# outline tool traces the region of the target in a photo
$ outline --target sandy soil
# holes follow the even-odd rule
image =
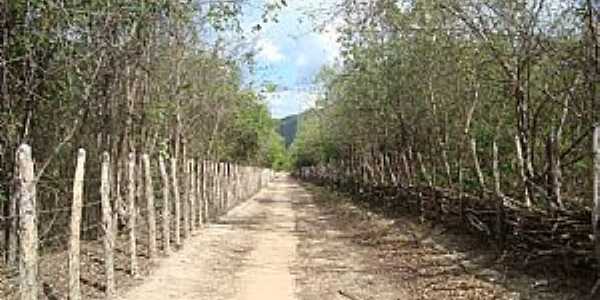
[[[203,229],[194,237],[186,242],[182,250],[161,261],[159,267],[140,285],[122,295],[120,299],[140,299],[149,300],[158,299],[270,299],[296,299],[295,278],[291,271],[296,258],[296,250],[299,240],[294,232],[296,218],[292,203],[295,196],[289,179],[280,179],[253,198],[232,210],[217,222]]]
[[[384,277],[376,274],[378,270],[368,261],[369,255],[365,251],[349,245],[337,237],[344,234],[328,227],[329,216],[322,216],[317,206],[313,204],[311,195],[290,178],[281,177],[252,199],[234,209],[216,223],[208,226],[187,242],[182,250],[161,261],[158,266],[141,284],[119,297],[124,300],[193,299],[285,300],[290,299],[356,299],[365,292],[383,299],[400,299],[404,292]]]
[[[478,256],[456,250],[452,243],[464,244],[464,240],[456,239],[437,229],[424,230],[408,220],[391,220],[378,216],[332,194],[313,187],[310,192],[288,177],[281,176],[256,196],[235,208],[216,222],[199,231],[195,236],[186,242],[183,249],[160,261],[154,269],[133,288],[123,293],[119,299],[128,300],[189,299],[226,300],[230,299],[275,300],[296,299],[300,300],[435,299],[577,299],[570,295],[544,291],[544,286],[534,286],[536,278],[526,278],[515,283],[508,280],[506,272],[488,267]]]

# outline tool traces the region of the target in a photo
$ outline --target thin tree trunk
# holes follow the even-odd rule
[[[484,190],[485,188],[485,179],[480,165],[478,156],[477,151],[477,146],[476,141],[475,139],[471,139],[471,152],[474,165],[478,180],[479,186],[480,186],[480,190]]]
[[[503,249],[504,245],[504,204],[503,195],[501,191],[501,176],[499,168],[499,158],[497,142],[494,140],[492,145],[493,149],[493,162],[494,184],[494,188],[496,199],[496,238],[498,242],[499,249]]]
[[[517,159],[519,163],[520,174],[523,187],[523,193],[524,201],[527,207],[531,207],[532,203],[531,202],[528,185],[529,186],[526,168],[526,162],[523,156],[523,150],[521,146],[521,141],[518,135],[515,136],[515,140],[517,155]]]
[[[593,143],[593,164],[594,168],[593,187],[593,202],[594,204],[592,212],[592,227],[594,235],[595,252],[597,264],[597,271],[600,275],[600,125],[596,125],[594,130]]]

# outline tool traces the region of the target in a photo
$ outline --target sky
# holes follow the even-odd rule
[[[337,39],[338,35],[336,21],[326,20],[332,17],[330,13],[335,0],[288,0],[288,6],[277,11],[278,22],[271,22],[263,23],[261,20],[264,4],[274,0],[255,0],[244,8],[241,21],[242,27],[249,32],[256,24],[260,24],[262,28],[258,33],[254,33],[253,44],[255,54],[255,71],[246,75],[245,81],[252,84],[252,88],[260,92],[268,84],[272,84],[278,88],[272,93],[262,93],[266,98],[270,110],[273,117],[280,118],[301,112],[313,106],[315,101],[318,97],[318,91],[314,81],[315,76],[323,66],[334,64],[339,56],[340,49]],[[309,18],[308,14],[318,13],[316,18]],[[324,30],[318,31],[314,27],[321,25]]]

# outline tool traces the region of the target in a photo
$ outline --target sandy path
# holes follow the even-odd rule
[[[295,215],[292,205],[291,181],[287,179],[279,179],[252,199],[237,207],[221,218],[216,224],[212,224],[198,232],[196,236],[185,242],[185,247],[168,258],[162,259],[156,269],[141,284],[120,297],[125,300],[194,299],[234,299],[247,300],[251,299],[278,300],[295,299],[295,279],[291,272],[291,268],[296,258],[298,239],[293,232],[295,225]]]
[[[196,299],[219,300],[297,300],[408,299],[406,290],[379,269],[376,256],[371,248],[358,246],[349,237],[354,236],[353,225],[347,233],[336,229],[337,216],[315,204],[315,198],[296,182],[288,177],[280,177],[259,194],[231,211],[217,222],[200,231],[191,239],[185,242],[185,247],[168,258],[161,259],[159,266],[136,287],[126,293],[120,299],[131,300]]]
[[[502,270],[489,269],[478,252],[462,252],[463,246],[477,241],[446,234],[433,234],[416,245],[412,232],[417,232],[421,236],[430,229],[420,227],[408,219],[389,219],[376,215],[322,189],[312,187],[313,195],[289,177],[280,177],[258,195],[239,206],[185,242],[185,247],[168,258],[161,259],[158,266],[134,288],[126,292],[120,299],[131,300],[194,299],[219,300],[352,300],[507,299],[578,299],[567,295],[546,294],[531,287],[531,279],[512,282],[501,282]]]

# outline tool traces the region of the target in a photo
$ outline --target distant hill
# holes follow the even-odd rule
[[[280,120],[279,132],[284,139],[286,147],[289,147],[293,142],[296,136],[298,128],[298,121],[302,114],[295,115],[291,115]]]

